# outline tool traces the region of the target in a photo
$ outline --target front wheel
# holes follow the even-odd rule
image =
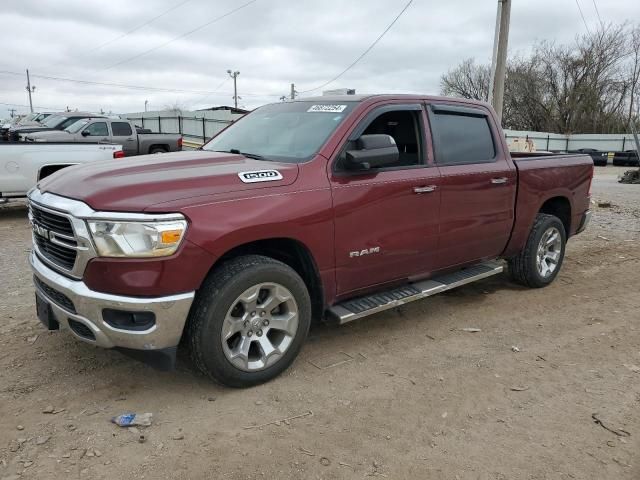
[[[281,373],[294,361],[307,335],[311,318],[311,303],[306,284],[294,270],[282,262],[264,256],[248,255],[231,260],[214,270],[199,291],[191,316],[188,334],[192,357],[197,367],[204,373],[219,382],[232,387],[248,387],[268,381]]]
[[[566,243],[566,234],[563,223],[556,216],[545,214],[538,214],[536,218],[524,248],[519,254],[509,260],[509,271],[513,280],[517,283],[533,288],[540,288],[549,285],[557,276],[561,268],[564,256]]]

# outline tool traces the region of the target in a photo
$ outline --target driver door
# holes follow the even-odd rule
[[[371,289],[390,282],[401,282],[413,276],[428,275],[434,263],[434,254],[437,248],[440,199],[440,176],[437,168],[431,166],[427,154],[425,129],[427,124],[422,107],[417,105],[390,105],[374,108],[366,114],[350,135],[348,141],[334,160],[330,174],[335,228],[336,279],[338,296],[347,296],[356,291]],[[393,137],[399,151],[398,162],[363,171],[350,171],[345,165],[345,153],[361,135],[382,134]]]
[[[106,122],[99,121],[90,124],[85,127],[82,131],[79,137],[79,141],[83,142],[92,143],[110,143],[110,136],[108,127]]]

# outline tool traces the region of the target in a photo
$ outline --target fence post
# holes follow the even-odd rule
[[[145,128],[144,117],[144,115],[141,119],[142,123],[142,128]]]
[[[178,120],[179,134],[182,135],[182,117],[180,114],[178,117]]]
[[[550,134],[547,135],[546,151],[549,151],[550,141]]]
[[[206,142],[206,130],[205,117],[202,117],[202,128],[203,138],[203,142]]]
[[[569,145],[569,136],[567,133],[566,137],[566,141],[565,152],[568,152],[569,148],[568,149]]]
[[[161,116],[158,116],[158,133],[162,133],[161,126]]]
[[[626,150],[625,149],[626,141],[626,136],[623,135],[622,144],[622,151]]]

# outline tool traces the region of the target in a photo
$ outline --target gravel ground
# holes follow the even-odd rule
[[[45,331],[36,320],[31,276],[26,260],[31,242],[24,203],[0,206],[0,272],[3,286],[0,305],[0,479],[33,478],[111,479],[118,478],[332,479],[378,477],[398,479],[640,479],[640,328],[638,311],[640,279],[640,185],[618,185],[615,177],[625,169],[598,168],[593,192],[595,201],[611,201],[611,208],[597,208],[590,229],[570,241],[563,269],[554,285],[542,290],[523,290],[502,275],[341,327],[316,326],[295,365],[272,383],[246,390],[233,390],[214,385],[196,372],[186,359],[181,359],[175,372],[161,373],[112,351],[97,349],[59,333]],[[109,423],[111,416],[130,411],[154,413],[153,426],[133,432]]]

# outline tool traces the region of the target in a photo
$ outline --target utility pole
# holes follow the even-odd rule
[[[498,5],[495,30],[494,43],[489,94],[489,100],[496,112],[500,123],[502,118],[504,99],[504,88],[506,72],[506,66],[508,42],[510,18],[511,0],[498,0]]]
[[[290,96],[291,100],[295,100],[296,95],[295,84],[293,83],[292,82],[291,87]]]
[[[7,110],[10,112],[10,116],[12,119],[15,115],[16,109],[12,108]]]
[[[147,112],[148,110],[148,100],[145,100],[144,105],[144,111]]]
[[[27,84],[26,89],[28,91],[30,110],[30,112],[33,113],[32,97],[32,93],[35,91],[36,87],[34,86],[32,87],[30,83],[29,71],[30,70],[26,69],[27,80]]]
[[[284,95],[283,95],[280,97],[278,98],[282,101],[280,102],[285,102],[287,97]]]
[[[235,71],[227,70],[227,72],[232,79],[233,79],[234,85],[234,96],[233,96],[235,108],[237,109],[238,107],[238,100],[239,98],[237,92],[237,77],[240,73],[239,71]]]

